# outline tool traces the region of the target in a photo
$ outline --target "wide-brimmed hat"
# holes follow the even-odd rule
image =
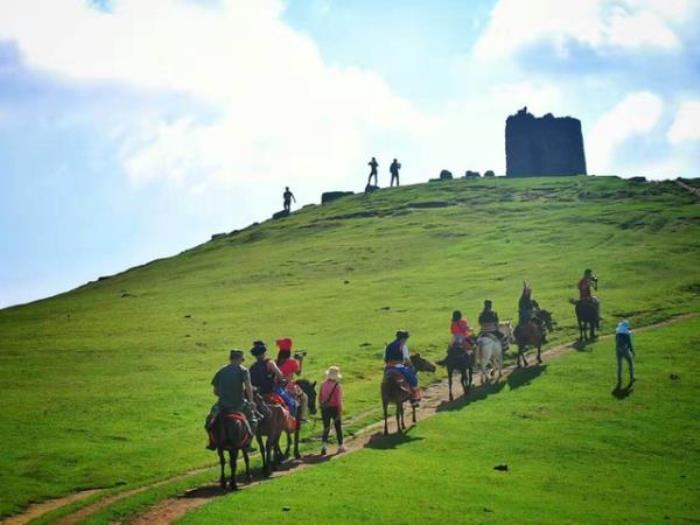
[[[230,350],[230,359],[239,359],[244,360],[244,352],[241,350],[237,349],[234,349]]]
[[[254,341],[253,346],[250,351],[253,356],[257,357],[262,355],[266,353],[267,349],[265,343],[261,341]]]
[[[340,368],[337,366],[331,366],[325,371],[326,378],[334,380],[338,380],[343,378],[340,372]]]

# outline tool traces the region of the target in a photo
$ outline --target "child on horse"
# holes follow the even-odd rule
[[[295,376],[301,375],[303,362],[304,353],[296,354],[292,358],[291,353],[293,341],[289,338],[281,338],[276,341],[279,350],[276,363],[286,382],[286,389],[288,397],[292,397],[295,404],[301,407],[301,419],[306,419],[307,402],[306,395],[300,387],[295,383]],[[296,407],[292,414],[297,414]]]

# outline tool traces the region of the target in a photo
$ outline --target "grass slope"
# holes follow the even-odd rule
[[[639,380],[630,396],[619,400],[609,393],[616,377],[612,341],[603,341],[584,352],[573,352],[546,365],[512,375],[496,395],[426,420],[403,436],[396,436],[379,448],[367,448],[346,457],[220,499],[191,513],[178,523],[190,524],[221,523],[539,523],[686,523],[700,520],[697,504],[700,493],[700,444],[699,429],[700,361],[700,320],[696,319],[636,336]],[[494,471],[494,464],[508,463],[509,472]],[[680,374],[680,380],[670,380],[670,373]]]
[[[600,276],[606,318],[626,316],[636,325],[699,309],[700,278],[697,272],[700,214],[694,197],[673,183],[634,184],[614,178],[571,177],[521,180],[465,180],[413,186],[346,198],[324,207],[309,207],[284,220],[263,223],[193,249],[43,301],[0,311],[0,439],[4,448],[0,460],[0,515],[15,512],[28,503],[81,488],[138,484],[211,463],[214,457],[203,450],[202,418],[213,400],[208,382],[232,345],[247,348],[251,341],[289,335],[310,352],[306,365],[307,376],[318,378],[329,364],[343,364],[348,408],[354,429],[376,418],[382,347],[398,326],[412,330],[411,347],[435,358],[443,352],[451,310],[459,307],[473,321],[485,297],[493,299],[501,317],[513,317],[522,280],[529,279],[542,306],[551,309],[560,324],[553,341],[570,340],[575,331],[571,305],[566,304],[583,269],[591,265]]]

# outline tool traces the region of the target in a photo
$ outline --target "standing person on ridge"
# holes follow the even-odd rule
[[[375,181],[374,185],[378,187],[378,172],[377,170],[379,165],[375,157],[372,157],[371,161],[368,164],[371,169],[368,179],[367,186],[371,185],[372,178],[374,177],[374,181]]]
[[[292,199],[296,204],[296,200],[293,194],[287,186],[283,195],[284,203],[284,209],[286,212],[290,212],[291,207],[291,203]]]
[[[633,357],[635,353],[632,342],[632,334],[628,320],[623,320],[617,325],[616,332],[616,348],[617,370],[617,384],[616,389],[621,388],[622,376],[623,359],[627,361],[629,369],[630,378],[629,387],[635,382],[634,371],[634,361]]]
[[[390,182],[390,187],[393,187],[394,180],[396,180],[396,186],[399,187],[399,172],[401,165],[395,157],[390,166],[391,179]]]
[[[342,418],[343,396],[343,392],[340,380],[342,377],[339,366],[330,366],[326,372],[326,379],[322,384],[319,391],[319,401],[323,423],[322,445],[321,454],[325,455],[327,451],[331,420],[333,420],[338,444],[338,453],[346,452],[343,443]]]

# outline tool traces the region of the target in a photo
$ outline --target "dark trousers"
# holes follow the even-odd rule
[[[343,437],[341,417],[336,407],[331,407],[325,408],[321,407],[321,414],[323,422],[323,429],[322,440],[325,444],[328,440],[330,431],[331,419],[333,420],[337,439],[339,445],[343,445]]]

